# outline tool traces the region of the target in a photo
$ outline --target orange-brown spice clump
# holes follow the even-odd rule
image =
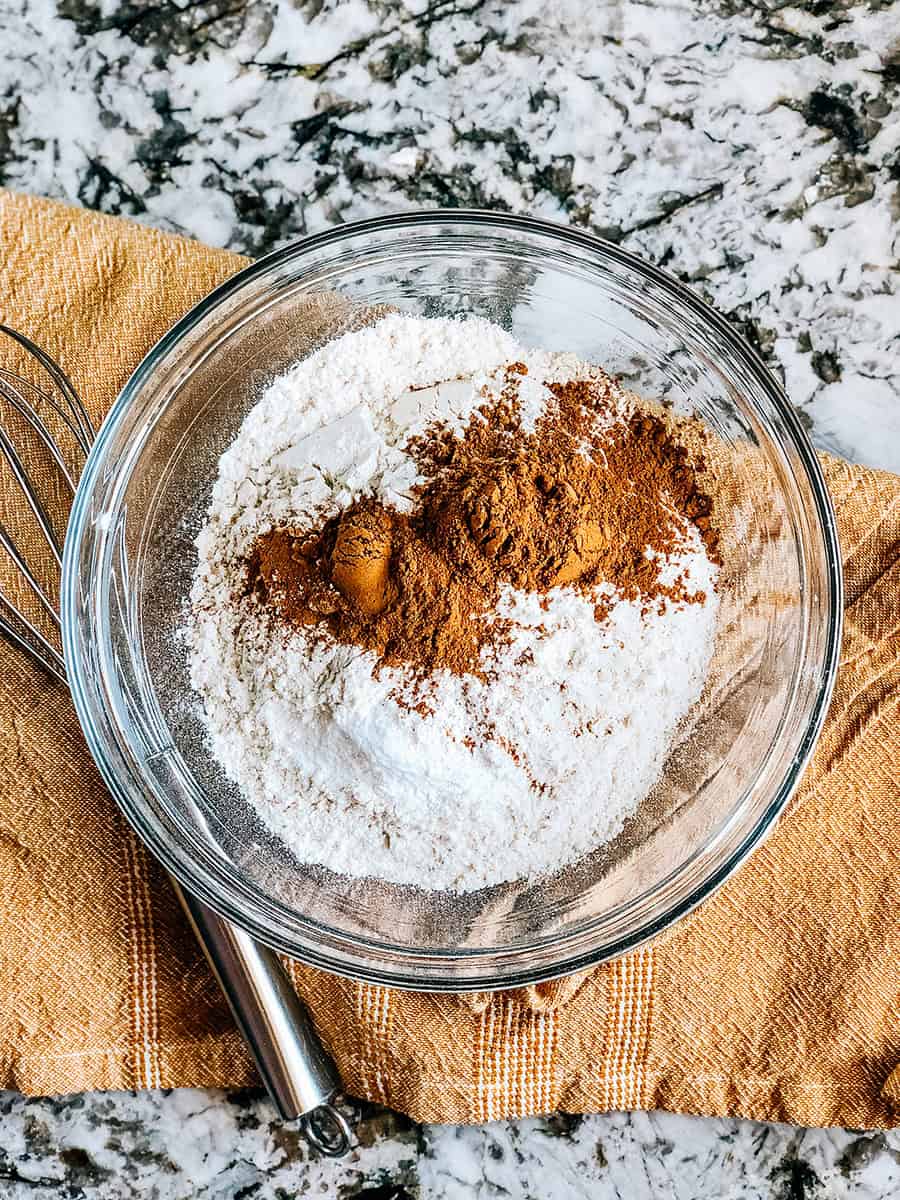
[[[709,521],[710,499],[697,488],[697,464],[659,417],[643,413],[627,421],[612,420],[608,389],[597,380],[548,385],[555,398],[529,435],[521,429],[516,382],[526,368],[513,364],[501,397],[487,400],[460,437],[438,425],[409,446],[426,481],[416,490],[414,510],[403,514],[366,499],[314,530],[275,529],[260,537],[248,566],[249,580],[259,599],[290,624],[320,624],[334,639],[374,651],[383,665],[404,665],[423,675],[437,669],[482,675],[484,646],[503,639],[509,627],[494,616],[502,585],[541,593],[563,584],[590,595],[603,583],[612,584],[623,598],[643,601],[646,610],[668,601],[703,602],[684,577],[666,586],[660,576],[667,556],[680,547],[686,522],[695,524],[713,561],[717,561],[717,536]],[[603,619],[609,603],[600,599],[595,612]]]
[[[326,523],[316,538],[303,537],[282,529],[271,530],[259,539],[250,570],[258,595],[293,625],[321,622],[337,640],[374,650],[385,665],[412,665],[424,673],[440,667],[459,673],[479,671],[478,657],[489,630],[483,619],[496,601],[496,590],[485,590],[475,579],[460,573],[421,535],[416,523],[408,516],[366,504]],[[375,566],[360,559],[352,572],[341,563],[340,554],[347,525],[355,529],[361,519],[370,521],[373,511],[390,523],[389,602],[377,605],[368,598],[386,594],[381,584],[371,590],[369,580],[381,576],[383,559]]]

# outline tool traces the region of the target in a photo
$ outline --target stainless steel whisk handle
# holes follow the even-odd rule
[[[255,1061],[267,1090],[283,1119],[304,1118],[304,1136],[324,1155],[341,1156],[351,1147],[352,1135],[348,1122],[332,1103],[341,1086],[335,1066],[325,1050],[276,953],[225,921],[195,897],[186,894],[173,879],[175,890]]]

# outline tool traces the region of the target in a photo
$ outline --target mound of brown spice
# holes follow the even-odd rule
[[[564,585],[596,598],[599,584],[613,585],[619,598],[642,601],[645,612],[668,602],[701,603],[706,599],[683,575],[664,583],[666,558],[683,544],[685,526],[694,524],[712,561],[718,562],[717,535],[710,522],[710,500],[696,482],[702,462],[691,456],[664,418],[644,411],[624,421],[613,412],[608,387],[598,379],[547,385],[555,398],[529,433],[522,428],[518,389],[525,365],[511,365],[500,397],[486,400],[460,436],[438,424],[408,446],[425,481],[415,490],[413,510],[401,513],[364,498],[312,529],[275,528],[259,537],[247,566],[248,585],[259,600],[290,625],[316,625],[337,641],[374,651],[381,665],[408,667],[421,676],[442,668],[458,674],[483,674],[485,646],[504,638],[505,623],[494,615],[502,586],[542,593]],[[605,617],[609,602],[598,598],[595,611],[598,621]]]

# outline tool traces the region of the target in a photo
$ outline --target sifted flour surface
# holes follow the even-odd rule
[[[641,600],[623,600],[606,584],[590,596],[559,586],[544,595],[503,587],[496,616],[509,623],[509,639],[484,649],[484,678],[436,670],[428,681],[428,705],[418,704],[422,685],[401,668],[380,666],[374,652],[324,638],[316,627],[287,628],[242,588],[245,559],[259,534],[282,523],[301,530],[367,496],[406,512],[420,477],[407,443],[437,420],[462,432],[507,362],[519,361],[529,367],[521,405],[521,426],[529,432],[552,397],[542,383],[607,377],[570,355],[528,351],[490,323],[390,316],[329,343],[271,384],[222,458],[206,525],[197,540],[199,558],[188,625],[192,683],[200,696],[213,753],[270,827],[301,860],[353,875],[458,892],[544,873],[576,860],[616,834],[658,777],[675,730],[700,695],[712,648],[716,616],[715,569],[695,528],[687,524],[662,573],[671,583],[682,574],[706,602],[643,607]],[[612,386],[614,409],[623,420],[634,413],[635,399]],[[594,608],[600,598],[609,612],[598,622]]]

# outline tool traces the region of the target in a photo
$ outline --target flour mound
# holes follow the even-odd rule
[[[568,355],[526,351],[501,329],[486,322],[423,319],[396,315],[336,339],[271,384],[222,458],[207,521],[197,540],[199,558],[187,630],[192,682],[201,699],[212,752],[264,820],[299,859],[340,873],[457,892],[540,875],[572,862],[614,836],[659,776],[674,732],[699,697],[711,654],[716,616],[716,569],[692,526],[664,567],[671,581],[684,577],[707,601],[646,607],[604,585],[591,597],[560,586],[543,595],[504,587],[497,613],[511,628],[509,639],[487,650],[482,675],[434,671],[423,706],[420,686],[400,669],[381,667],[373,652],[323,638],[316,628],[288,628],[242,589],[247,554],[261,533],[281,525],[303,529],[369,497],[404,513],[420,476],[407,444],[437,420],[459,433],[477,414],[486,380],[509,361],[527,364],[529,388],[522,426],[533,426],[548,395],[540,382],[599,378],[601,371]],[[623,420],[634,412],[634,399],[611,385]]]

